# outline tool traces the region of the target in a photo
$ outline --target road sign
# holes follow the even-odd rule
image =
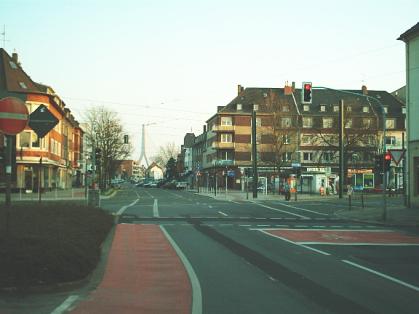
[[[41,104],[35,111],[30,114],[29,119],[29,125],[37,135],[39,138],[43,138],[59,121],[48,109],[46,106]]]
[[[227,176],[230,177],[234,177],[235,175],[235,171],[233,170],[228,170],[227,172]]]
[[[401,149],[393,149],[389,150],[390,153],[392,158],[397,166],[404,157],[405,151]]]
[[[7,97],[0,100],[0,131],[8,135],[15,135],[19,133],[24,130],[28,123],[28,110],[24,102],[18,98],[12,97]]]
[[[291,166],[297,168],[297,167],[301,167],[301,163],[292,163]]]

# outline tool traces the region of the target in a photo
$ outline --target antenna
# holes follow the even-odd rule
[[[2,36],[3,46],[4,50],[6,47],[6,42],[7,42],[11,40],[7,40],[6,37],[6,29],[4,24],[3,27],[3,32],[1,33],[0,34]]]

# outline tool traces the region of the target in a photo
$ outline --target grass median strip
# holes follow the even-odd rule
[[[49,202],[47,203],[18,203],[10,208],[9,227],[6,226],[6,211],[4,206],[0,207],[0,253],[2,257],[0,261],[0,288],[11,288],[24,289],[28,287],[50,285],[81,280],[90,274],[99,261],[101,245],[113,225],[113,217],[98,208],[88,207],[77,202]]]

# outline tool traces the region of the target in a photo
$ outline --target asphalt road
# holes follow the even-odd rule
[[[166,190],[154,188],[145,189],[126,185],[115,197],[102,201],[102,208],[119,215],[120,224],[159,224],[169,234],[187,259],[195,272],[202,294],[201,304],[203,313],[391,313],[419,313],[419,235],[416,230],[372,225],[342,220],[332,216],[338,204],[306,201],[294,203],[278,201],[234,202],[218,200],[185,191]],[[72,296],[89,293],[97,285],[104,267],[104,262],[88,285],[72,291],[19,298],[21,307],[17,306],[9,313],[61,313],[55,310]],[[32,311],[27,310],[32,304]]]

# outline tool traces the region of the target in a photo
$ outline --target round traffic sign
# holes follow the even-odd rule
[[[12,97],[7,97],[0,100],[0,131],[8,135],[15,135],[19,133],[24,130],[27,125],[29,115],[28,110],[24,102],[18,98]]]

